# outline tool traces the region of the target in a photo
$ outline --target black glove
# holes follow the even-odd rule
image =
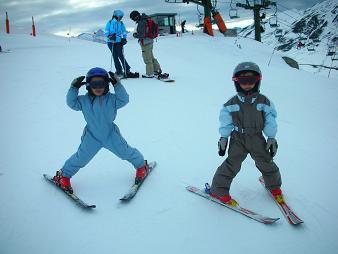
[[[138,35],[136,31],[134,34],[133,32],[133,37],[135,38],[139,38],[137,37]]]
[[[277,152],[278,146],[276,139],[272,138],[268,138],[267,142],[266,149],[270,153],[271,157],[274,157],[275,156]]]
[[[76,88],[79,89],[82,85],[86,84],[86,82],[82,82],[85,78],[85,76],[81,76],[76,78],[72,81],[71,86]]]
[[[122,38],[121,41],[122,45],[126,45],[127,44],[127,40],[124,38]]]
[[[110,77],[109,80],[112,84],[113,86],[117,84],[120,80],[118,76],[112,72],[110,70],[108,73]]]
[[[228,140],[227,138],[221,137],[218,142],[218,152],[219,156],[224,156],[226,151]]]
[[[108,37],[110,40],[115,42],[116,40],[116,33],[113,34]]]

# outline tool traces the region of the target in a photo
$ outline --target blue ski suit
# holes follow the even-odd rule
[[[114,86],[115,94],[108,92],[107,94],[100,96],[93,96],[87,93],[86,95],[78,95],[78,88],[72,87],[68,90],[67,97],[67,105],[72,109],[76,111],[82,111],[87,124],[84,129],[81,139],[81,143],[76,153],[74,154],[67,160],[62,168],[62,175],[69,178],[76,174],[79,170],[81,168],[88,164],[89,162],[102,147],[106,148],[120,158],[128,161],[136,168],[142,167],[144,164],[144,157],[137,149],[130,147],[122,136],[117,125],[113,122],[116,117],[118,109],[126,105],[129,101],[129,96],[122,84],[119,82]]]

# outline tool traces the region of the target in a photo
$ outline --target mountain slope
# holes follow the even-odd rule
[[[133,201],[125,206],[118,201],[133,181],[134,171],[131,165],[117,158],[106,150],[101,150],[93,160],[71,180],[78,195],[98,206],[94,212],[84,212],[75,206],[57,190],[43,180],[42,173],[53,174],[78,147],[85,122],[80,112],[71,111],[65,104],[65,95],[72,79],[86,73],[89,68],[99,66],[110,69],[110,53],[106,45],[84,41],[42,36],[35,38],[22,35],[0,35],[0,43],[12,53],[0,55],[2,94],[0,113],[2,117],[0,179],[0,253],[10,254],[15,253],[165,253],[263,253],[334,253],[338,246],[336,239],[338,231],[338,205],[331,200],[338,190],[337,155],[338,146],[337,91],[336,80],[292,69],[276,54],[268,67],[271,49],[250,39],[241,39],[241,49],[236,46],[235,39],[221,36],[211,37],[197,33],[193,35],[161,37],[155,45],[155,54],[165,71],[169,72],[177,82],[173,84],[141,79],[122,81],[130,95],[130,103],[118,112],[116,122],[127,141],[141,151],[148,160],[156,160],[159,164]],[[222,104],[235,93],[231,78],[234,66],[244,60],[254,61],[260,65],[263,75],[261,91],[273,101],[278,111],[279,131],[278,135],[279,149],[276,160],[283,178],[283,189],[289,203],[305,222],[300,228],[293,228],[283,218],[273,226],[265,226],[193,195],[185,190],[187,184],[201,186],[211,179],[217,167],[224,159],[217,156],[218,116]],[[231,194],[244,206],[271,217],[282,216],[258,181],[259,173],[251,159],[247,158],[232,187]],[[125,50],[127,58],[134,71],[145,72],[140,48],[136,41],[129,41]]]
[[[338,6],[336,0],[325,0],[302,12],[295,10],[288,10],[283,12],[277,11],[277,20],[272,16],[269,17],[264,25],[265,31],[262,35],[262,42],[267,45],[271,45],[281,52],[281,53],[296,59],[299,63],[306,64],[312,64],[328,66],[337,66],[337,61],[332,61],[332,57],[337,58],[337,56],[326,55],[330,52],[336,52],[338,40],[338,21],[337,17],[338,13]],[[319,73],[327,76],[329,70],[321,67],[301,66],[301,68],[312,72]],[[254,39],[254,26],[249,26],[241,31],[241,35]],[[270,27],[269,23],[273,23],[277,22],[278,27]],[[305,45],[301,48],[296,48],[299,41]]]

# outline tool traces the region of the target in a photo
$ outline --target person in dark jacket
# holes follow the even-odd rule
[[[154,39],[146,36],[146,32],[148,28],[148,21],[149,17],[143,13],[142,15],[137,11],[135,10],[130,13],[130,17],[133,21],[137,23],[137,27],[136,32],[132,35],[138,39],[140,45],[142,50],[142,54],[144,62],[146,65],[146,75],[143,75],[143,77],[152,78],[156,77],[161,78],[168,78],[169,74],[163,73],[160,65],[158,61],[154,56],[153,51],[153,47]]]

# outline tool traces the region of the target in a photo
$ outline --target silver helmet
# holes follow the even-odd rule
[[[260,84],[260,79],[262,78],[262,74],[260,69],[258,65],[256,63],[252,62],[241,62],[243,63],[239,63],[235,68],[233,72],[233,78],[238,77],[239,74],[245,72],[253,72],[257,74],[260,78],[258,82],[257,80],[255,87],[249,92],[259,92]],[[234,81],[237,93],[238,92],[240,92],[245,94],[248,92],[244,92],[241,88],[238,82]]]

